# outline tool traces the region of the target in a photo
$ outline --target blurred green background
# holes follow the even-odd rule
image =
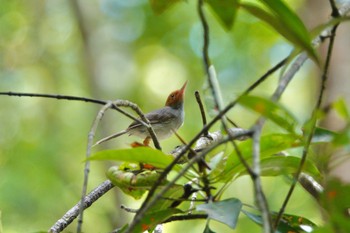
[[[146,112],[163,106],[167,95],[188,80],[185,105],[186,121],[179,133],[186,141],[190,140],[201,128],[200,114],[193,94],[195,90],[200,90],[210,117],[212,117],[212,101],[207,86],[201,58],[202,30],[196,11],[196,0],[178,4],[161,15],[154,15],[147,0],[89,0],[85,1],[61,0],[1,0],[0,9],[0,91],[26,92],[70,95],[109,100],[126,99],[135,102]],[[37,98],[0,96],[0,208],[3,228],[5,233],[45,231],[68,210],[79,201],[83,179],[83,170],[87,136],[94,118],[100,107],[89,103]],[[210,11],[206,8],[210,29],[210,57],[217,71],[225,103],[231,101],[266,71],[286,56],[293,49],[287,42],[264,24],[244,12],[239,12],[233,31],[224,30]],[[141,204],[115,189],[103,197],[85,212],[83,232],[108,232],[125,224],[133,216],[118,208],[122,203],[135,209]],[[309,61],[300,72],[282,98],[282,103],[303,122],[309,115],[317,90],[317,76],[312,70],[313,64]],[[299,187],[287,209],[288,213],[299,214],[317,223],[321,223],[321,217],[314,201]],[[264,187],[272,210],[278,210],[288,189],[288,184],[281,178],[264,178]],[[127,127],[131,120],[111,110],[105,116],[96,135],[97,139]],[[252,186],[249,177],[244,177],[233,183],[226,194],[241,199],[244,203],[253,204]],[[256,119],[256,115],[238,106],[228,114],[240,127],[250,127]],[[180,222],[165,225],[165,232],[183,232],[190,228],[192,232],[202,232],[206,223],[202,221]],[[90,174],[89,191],[105,180],[105,171],[111,164],[93,162]],[[277,73],[253,93],[268,97],[274,89],[278,77]],[[260,232],[258,227],[242,215],[235,232]],[[129,147],[129,143],[135,139],[125,136],[94,149]],[[173,137],[161,143],[166,152],[181,143]],[[222,224],[212,222],[211,228],[217,232],[234,232]],[[306,8],[303,1],[288,1],[295,10]],[[268,125],[267,130],[279,131],[277,127]],[[75,231],[76,222],[65,231]]]

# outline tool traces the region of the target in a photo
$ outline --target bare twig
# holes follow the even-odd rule
[[[200,111],[202,119],[203,127],[207,124],[207,121],[205,112],[203,104],[201,100],[200,95],[198,91],[195,91],[195,94],[196,100],[200,109]],[[208,136],[208,130],[204,131],[203,135],[206,137]]]
[[[77,204],[64,214],[48,231],[52,233],[56,233],[60,232],[66,228],[79,214],[81,208],[80,207],[82,203],[80,202]],[[96,188],[87,195],[85,196],[83,204],[83,208],[85,209],[89,207],[96,201],[111,189],[115,186],[108,180],[106,180]]]
[[[88,139],[86,153],[86,160],[84,170],[84,178],[81,196],[79,215],[77,228],[77,232],[81,232],[82,225],[83,221],[83,213],[85,208],[84,205],[85,197],[87,192],[88,180],[90,169],[90,161],[87,159],[89,158],[91,154],[91,150],[93,143],[94,136],[99,123],[101,120],[106,110],[110,108],[112,104],[113,103],[109,102],[101,108],[96,117],[94,121],[90,131],[88,135]]]

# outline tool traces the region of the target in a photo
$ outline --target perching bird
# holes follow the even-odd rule
[[[158,139],[161,140],[165,139],[169,137],[183,125],[185,112],[184,111],[184,94],[187,82],[186,80],[181,89],[171,92],[167,99],[164,107],[150,112],[144,115],[149,121],[153,128]],[[134,135],[144,139],[144,145],[148,145],[151,138],[148,131],[146,127],[136,121],[135,121],[130,124],[128,128],[124,130],[102,139],[98,141],[95,145],[101,144],[101,143],[120,136],[127,133],[130,135]]]

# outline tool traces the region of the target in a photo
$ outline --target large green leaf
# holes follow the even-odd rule
[[[152,165],[158,168],[164,168],[170,164],[173,160],[172,156],[164,154],[164,153],[158,150],[147,147],[138,147],[136,148],[124,149],[110,150],[106,150],[100,151],[92,155],[88,160],[108,160],[121,161],[139,163],[144,163]]]
[[[215,14],[219,19],[219,23],[220,21],[224,27],[224,28],[228,30],[232,28],[234,21],[235,20],[238,8],[238,4],[241,0],[205,0],[212,9]]]
[[[175,4],[184,0],[149,0],[151,6],[153,11],[157,14],[161,14],[162,13],[166,10],[168,9]]]
[[[242,207],[242,205],[241,201],[235,198],[230,198],[232,199],[228,199],[221,201],[213,202],[205,203],[207,204],[197,205],[196,210],[205,212],[208,214],[208,218],[213,219],[215,220],[223,223],[234,229],[238,220],[238,217]]]
[[[279,33],[293,44],[295,47],[300,48],[308,52],[309,56],[318,63],[318,58],[316,53],[312,46],[311,41],[310,35],[305,26],[298,16],[285,5],[282,1],[278,0],[261,0],[268,8],[271,11],[269,12],[259,6],[247,3],[241,4],[241,7],[247,11],[251,14],[265,22],[272,27]]]
[[[284,214],[281,219],[277,229],[276,233],[290,233],[288,232],[298,233],[311,232],[316,226],[314,223],[307,219],[300,216],[285,214]],[[262,225],[262,220],[261,216],[244,210],[242,210],[243,213],[254,222],[258,224],[258,225]],[[273,212],[275,213],[270,214],[272,215],[272,219],[273,221],[277,218],[277,213]]]
[[[318,62],[318,58],[316,53],[312,46],[311,42],[311,38],[310,34],[302,21],[295,12],[292,11],[283,1],[279,0],[260,0],[271,10],[276,17],[281,23],[289,32],[286,38],[290,41],[297,47],[304,49],[309,55],[312,59]]]
[[[286,109],[281,105],[268,99],[262,97],[254,96],[244,96],[239,99],[239,103],[244,106],[250,109],[259,113],[265,117],[269,119],[284,129],[292,133],[296,132],[295,131],[295,126],[297,121],[295,117]]]

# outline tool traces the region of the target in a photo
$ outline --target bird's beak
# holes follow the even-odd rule
[[[189,81],[186,81],[182,87],[179,91],[180,91],[181,97],[183,95],[186,88],[187,82]]]

